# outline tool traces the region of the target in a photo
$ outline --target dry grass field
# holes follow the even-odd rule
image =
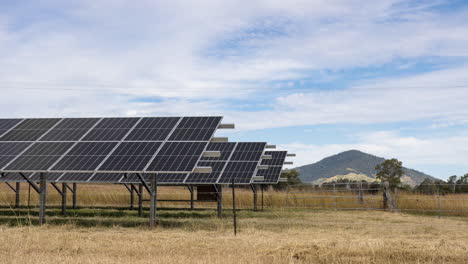
[[[380,206],[381,195],[365,195],[365,204],[360,204],[353,193],[345,192],[332,194],[341,198],[331,197],[331,193],[292,193],[269,191],[264,194],[266,210],[261,212],[252,212],[252,191],[240,188],[236,193],[238,207],[245,209],[238,212],[239,232],[237,236],[232,235],[231,191],[226,188],[223,201],[226,208],[223,219],[217,219],[214,209],[183,210],[177,207],[187,207],[187,203],[158,203],[164,207],[173,207],[158,210],[159,224],[157,229],[151,230],[146,227],[148,213],[146,209],[143,218],[137,216],[137,212],[128,210],[129,195],[123,186],[109,185],[79,185],[78,205],[85,208],[75,210],[69,209],[67,217],[61,216],[59,208],[60,198],[54,189],[49,188],[47,225],[40,227],[34,224],[37,220],[37,194],[32,192],[30,197],[31,211],[24,206],[27,200],[27,188],[23,185],[22,200],[23,207],[17,210],[13,209],[14,194],[3,185],[0,190],[0,263],[224,263],[449,263],[468,263],[468,240],[467,195],[448,195],[441,197],[441,207],[461,213],[444,215],[440,218],[433,215],[409,214],[370,210],[350,211],[335,210],[335,201],[343,209],[353,206]],[[419,208],[431,211],[438,208],[433,196],[399,193],[397,202],[401,208]],[[160,199],[189,199],[189,193],[186,189],[173,187],[161,187],[158,194]],[[195,207],[214,208],[215,203],[197,203]],[[300,208],[317,204],[315,210]]]
[[[212,211],[195,213],[184,215],[164,211],[160,212],[161,224],[157,229],[151,230],[144,227],[125,228],[120,226],[108,227],[99,226],[91,227],[82,227],[74,224],[37,226],[23,226],[15,227],[0,225],[0,254],[2,263],[419,263],[468,263],[468,219],[452,217],[439,219],[435,217],[399,214],[373,211],[355,212],[343,211],[313,211],[269,210],[262,212],[241,211],[239,218],[240,231],[235,238],[232,231],[232,222],[227,211],[225,219],[217,219]]]

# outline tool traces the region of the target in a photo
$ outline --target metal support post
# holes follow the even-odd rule
[[[130,190],[130,208],[128,209],[133,210],[134,210],[134,186],[135,185],[131,184],[130,188],[129,192]]]
[[[40,205],[39,212],[39,225],[42,225],[46,223],[46,208],[47,188],[47,181],[45,173],[40,173],[40,196],[39,207]]]
[[[194,208],[194,186],[192,185],[188,185],[190,186],[187,186],[190,192],[190,210],[193,210]]]
[[[20,186],[21,186],[20,182],[16,182],[15,200],[15,208],[19,208],[20,206]]]
[[[253,210],[256,211],[257,211],[257,199],[258,201],[257,193],[257,189],[255,184],[251,184],[251,188],[253,192]]]
[[[440,196],[440,186],[437,186],[437,202],[438,214],[438,218],[442,217],[441,216],[441,211]]]
[[[65,216],[66,216],[67,202],[67,183],[62,183],[62,194],[61,192],[62,198],[62,215]]]
[[[222,216],[222,185],[218,185],[216,186],[217,194],[217,210],[218,218],[221,218]]]
[[[263,212],[264,208],[264,186],[262,183],[261,188],[261,209]]]
[[[150,188],[151,192],[150,193],[151,197],[150,201],[150,222],[149,224],[151,228],[153,228],[157,226],[157,221],[156,217],[157,209],[157,183],[156,174],[152,174],[151,177],[151,183]]]
[[[73,209],[77,209],[77,184],[75,183],[73,183],[72,200],[72,207]]]
[[[232,195],[233,215],[234,233],[235,237],[237,233],[237,221],[236,210],[235,193],[235,183],[233,178],[232,180]]]
[[[140,183],[138,186],[138,216],[141,217],[142,217],[143,211],[143,184]]]

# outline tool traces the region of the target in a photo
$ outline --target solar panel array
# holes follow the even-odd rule
[[[262,160],[262,165],[267,165],[269,169],[261,169],[257,171],[257,176],[262,176],[264,177],[264,181],[259,183],[262,184],[274,184],[278,183],[286,157],[287,153],[287,151],[267,151],[266,150],[265,155],[271,155],[273,159],[266,160]]]
[[[0,119],[0,181],[8,182],[29,180],[38,182],[40,172],[47,172],[48,181],[55,182],[125,183],[141,183],[140,176],[148,180],[153,173],[157,173],[158,182],[162,184],[230,184],[233,179],[236,184],[254,184],[253,176],[263,176],[265,181],[254,183],[266,184],[274,184],[278,182],[286,156],[286,151],[265,151],[266,142],[236,142],[209,143],[220,124],[222,117],[145,117],[143,118],[76,118],[18,119]],[[212,167],[212,173],[193,173],[194,167]],[[203,151],[220,151],[220,157],[202,157]],[[273,159],[261,159],[265,155],[271,155]],[[262,169],[259,165],[266,165],[269,169]]]
[[[71,118],[23,119],[0,119],[0,172],[5,173],[24,172],[44,172],[61,174],[56,180],[63,178],[63,173],[67,173],[66,178],[80,179],[89,178],[90,173],[180,173],[185,174],[193,171],[196,165],[221,121],[222,117],[145,117],[143,118]]]

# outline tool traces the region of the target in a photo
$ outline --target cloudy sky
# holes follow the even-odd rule
[[[344,150],[357,149],[386,158],[397,157],[407,166],[441,178],[468,173],[468,2],[463,0],[430,1],[362,0],[219,1],[93,0],[67,1],[51,0],[11,1],[0,2],[0,117],[203,115],[223,115],[225,122],[236,123],[236,130],[217,134],[234,140],[253,141],[265,140],[297,153],[296,165],[311,163]]]

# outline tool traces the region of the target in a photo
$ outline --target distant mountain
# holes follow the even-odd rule
[[[378,157],[356,150],[350,150],[325,158],[318,162],[296,168],[296,169],[300,174],[300,179],[304,182],[322,183],[340,179],[361,180],[365,180],[369,181],[375,179],[375,166],[384,161],[384,158]],[[434,177],[412,169],[404,168],[405,176],[402,177],[402,181],[413,186],[419,184],[426,178],[435,179]]]

